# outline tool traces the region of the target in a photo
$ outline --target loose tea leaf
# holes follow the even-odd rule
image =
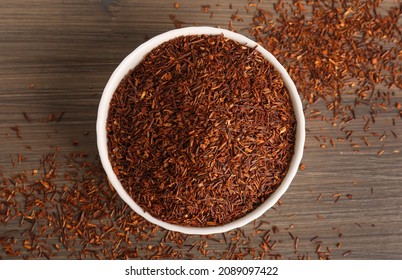
[[[365,124],[354,135],[368,136],[374,129],[383,129],[380,124],[375,125],[377,115],[382,112],[393,112],[390,116],[395,117],[399,108],[392,103],[395,93],[402,89],[401,70],[401,22],[402,8],[401,4],[389,5],[376,0],[352,1],[341,0],[337,1],[285,1],[279,0],[274,5],[274,10],[258,7],[254,11],[253,18],[249,32],[251,38],[273,53],[285,67],[294,81],[305,106],[307,120],[321,119],[340,129],[345,140],[354,141],[351,130],[345,129],[347,127],[355,127],[363,117]],[[323,101],[327,108],[326,112],[317,112],[314,105]]]
[[[280,75],[268,61],[255,49],[244,46],[221,35],[215,36],[180,36],[161,45],[150,52],[141,63],[126,76],[116,90],[111,101],[107,125],[109,157],[115,172],[124,187],[139,205],[153,216],[170,223],[193,226],[213,226],[227,223],[245,215],[265,201],[277,188],[286,174],[294,150],[296,122],[289,94]]]

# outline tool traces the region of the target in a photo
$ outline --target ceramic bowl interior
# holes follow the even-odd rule
[[[211,234],[225,232],[235,228],[241,227],[259,217],[274,205],[285,192],[288,188],[296,173],[302,157],[305,138],[305,121],[301,101],[296,88],[288,73],[273,55],[255,42],[240,34],[223,29],[208,27],[188,27],[179,29],[172,30],[152,38],[138,47],[122,61],[112,74],[103,92],[99,106],[96,126],[97,136],[97,143],[101,161],[110,182],[123,200],[137,213],[147,220],[166,229],[180,232],[188,234]],[[297,123],[296,132],[296,139],[294,153],[287,173],[280,186],[269,197],[266,201],[251,212],[240,218],[224,225],[207,227],[190,227],[167,223],[152,216],[141,208],[131,197],[125,190],[113,170],[108,156],[107,137],[106,126],[109,108],[109,104],[116,89],[121,81],[129,71],[137,66],[150,51],[163,43],[179,36],[198,35],[216,35],[221,34],[230,39],[250,47],[255,47],[276,69],[281,75],[290,95]]]

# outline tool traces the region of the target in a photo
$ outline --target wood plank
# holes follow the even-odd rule
[[[110,75],[123,58],[148,38],[174,28],[173,20],[168,17],[173,15],[186,26],[196,24],[228,28],[231,15],[239,11],[244,21],[234,22],[235,29],[246,35],[252,15],[246,12],[247,1],[231,1],[232,9],[227,1],[203,1],[202,5],[211,5],[207,13],[202,12],[200,2],[186,0],[180,1],[180,9],[175,9],[172,1],[51,1],[47,0],[25,1],[1,0],[0,8],[0,172],[5,180],[24,171],[31,172],[39,167],[44,154],[56,152],[61,156],[80,151],[88,153],[90,161],[96,162],[97,154],[95,126],[98,104],[104,87]],[[243,227],[246,237],[241,238],[247,245],[238,244],[241,248],[254,247],[260,250],[261,236],[255,233],[254,227],[262,222],[261,229],[271,230],[271,240],[277,240],[273,253],[279,253],[285,258],[296,258],[301,255],[317,258],[316,250],[320,243],[323,251],[331,249],[331,259],[402,259],[402,159],[401,144],[402,130],[401,122],[395,110],[380,113],[372,130],[379,133],[388,132],[383,142],[378,140],[378,136],[369,136],[370,147],[366,146],[361,138],[364,134],[362,118],[347,125],[353,132],[353,142],[360,145],[359,151],[354,151],[349,141],[341,142],[336,139],[345,135],[327,122],[309,120],[306,125],[308,130],[303,161],[306,170],[299,171],[291,186],[281,200],[282,204],[268,211],[258,220]],[[165,242],[186,258],[202,259],[213,257],[231,258],[229,246],[219,234],[211,240],[204,236],[186,236],[183,247],[172,241]],[[45,258],[45,255],[27,253],[21,231],[27,229],[19,225],[20,219],[0,224],[0,259],[19,258]],[[161,230],[147,240],[135,241],[136,230],[133,226],[129,235],[132,245],[125,250],[137,248],[141,257],[150,258],[155,252],[151,248],[156,248],[167,232]],[[50,245],[53,258],[60,259],[81,257],[63,248],[57,250]],[[205,257],[196,247],[189,252],[192,242],[207,241],[210,253]],[[18,256],[12,256],[5,250],[6,240],[14,244],[15,249],[23,252]],[[61,187],[66,182],[63,176],[66,167],[60,167],[58,183]],[[396,5],[396,1],[388,0],[381,4],[382,11]],[[402,103],[402,92],[396,88],[392,100]],[[272,10],[273,1],[263,1],[261,7]],[[299,251],[295,252],[294,241],[289,233],[295,237],[299,237]],[[325,104],[317,104],[316,108],[326,113]],[[344,102],[353,102],[353,96],[344,96]],[[100,252],[104,249],[101,245],[94,245],[94,250]],[[27,158],[18,164],[18,153]],[[232,231],[226,238],[236,236],[240,231]],[[47,243],[57,242],[58,237],[52,236]],[[273,234],[272,229],[275,224],[280,231]],[[123,203],[116,197],[117,204],[123,208]],[[334,139],[335,147],[331,147],[329,139]],[[381,156],[376,155],[381,149],[385,149]],[[392,117],[397,120],[396,125],[392,125]],[[20,138],[14,130],[18,126]],[[60,121],[54,120],[64,113]],[[399,138],[390,133],[391,128]],[[351,254],[342,255],[351,249]],[[328,137],[324,143],[322,135]],[[327,148],[321,148],[320,144],[325,144]],[[89,254],[86,258],[97,258]],[[6,184],[0,182],[0,189]],[[23,113],[32,121],[27,121]],[[112,219],[113,224],[120,222]]]

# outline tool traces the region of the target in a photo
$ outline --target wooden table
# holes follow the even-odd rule
[[[55,152],[66,155],[79,151],[88,153],[90,160],[96,160],[97,154],[95,126],[98,104],[104,87],[111,73],[124,57],[148,38],[174,28],[173,19],[184,22],[183,26],[197,24],[228,28],[230,17],[238,9],[244,22],[235,22],[235,28],[247,35],[245,28],[249,25],[252,13],[247,14],[244,8],[248,1],[180,1],[180,9],[175,9],[173,1],[131,1],[127,0],[57,1],[42,0],[34,1],[21,1],[1,0],[0,7],[0,170],[5,181],[12,176],[26,170],[30,172],[39,166],[44,154]],[[266,223],[262,227],[271,228],[272,239],[276,239],[275,250],[286,259],[301,256],[317,259],[316,251],[329,252],[332,259],[402,259],[402,158],[401,147],[402,128],[400,118],[393,127],[387,112],[377,116],[377,122],[383,124],[384,131],[391,128],[399,138],[389,136],[383,142],[377,141],[369,147],[355,152],[347,142],[338,142],[339,129],[320,121],[307,120],[307,136],[303,161],[306,169],[299,171],[286,194],[281,198],[282,203],[269,211],[261,218],[243,228],[244,232],[252,232],[257,223]],[[23,253],[28,250],[21,237],[20,219],[0,224],[0,258],[47,257]],[[230,250],[227,243],[210,241],[208,249],[212,251],[206,257],[194,248],[191,258],[209,258]],[[160,237],[167,233],[162,231],[154,238],[138,242],[132,245],[140,249],[140,256],[150,257],[143,251],[159,244]],[[325,135],[330,139],[335,139],[335,147],[322,148],[315,136]],[[19,256],[14,256],[5,250],[6,238],[21,250]],[[50,258],[77,258],[66,251],[54,249],[54,255]],[[260,249],[261,239],[250,234],[247,241]],[[206,239],[201,236],[192,236],[187,239],[187,244]],[[397,88],[393,100],[402,103],[402,92]],[[382,4],[384,8],[397,5],[397,1],[389,0]],[[207,13],[201,12],[201,5],[211,5]],[[264,0],[263,7],[270,10],[272,2]],[[188,247],[184,247],[181,258],[190,258],[187,253]],[[10,241],[10,233],[14,230],[16,240]],[[64,178],[60,173],[59,186],[63,185]],[[297,239],[299,252],[295,252],[295,241]],[[384,152],[377,156],[384,144]],[[272,230],[274,224],[280,231]],[[214,239],[223,239],[220,234]],[[1,214],[5,215],[4,205]]]

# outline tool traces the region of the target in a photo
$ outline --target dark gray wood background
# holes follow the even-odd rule
[[[99,0],[83,1],[75,0],[61,1],[39,0],[33,1],[21,0],[17,1],[1,0],[0,5],[0,161],[3,174],[14,174],[20,169],[38,165],[41,155],[58,147],[62,152],[83,151],[95,158],[97,154],[95,126],[98,105],[102,91],[110,75],[123,58],[148,38],[174,28],[170,15],[174,15],[187,26],[195,24],[228,28],[230,17],[238,8],[245,21],[235,23],[235,28],[240,32],[249,25],[251,14],[246,13],[244,7],[249,1],[180,1],[180,9],[174,9],[173,1]],[[402,142],[402,130],[400,119],[392,129],[400,138],[388,137],[382,142],[375,141],[371,147],[354,151],[348,143],[336,142],[340,130],[324,122],[307,120],[308,130],[303,161],[306,170],[299,172],[287,192],[282,198],[282,205],[268,211],[260,220],[265,220],[282,228],[292,227],[292,234],[300,238],[300,250],[314,258],[317,245],[309,240],[318,235],[323,247],[331,247],[331,259],[402,259]],[[277,250],[286,258],[294,258],[294,241],[286,231],[278,232],[281,242],[277,244]],[[22,111],[35,120],[46,119],[50,113],[64,113],[61,122],[25,122]],[[336,147],[323,149],[315,137],[322,135],[335,139]],[[377,117],[377,123],[386,130],[392,126],[390,113],[384,112]],[[23,166],[12,167],[10,159],[19,153],[27,157]],[[210,4],[213,15],[201,12],[201,5]],[[402,92],[396,89],[393,100],[402,102]],[[395,4],[398,0],[387,0],[381,5],[385,8]],[[21,138],[9,127],[20,126]],[[264,1],[261,7],[272,8],[272,1]],[[228,248],[217,244],[214,250],[222,251]],[[384,152],[380,157],[376,154],[381,149],[384,144]],[[7,258],[6,254],[0,249],[0,257]],[[340,241],[342,248],[335,248]],[[337,193],[341,197],[335,202]]]

